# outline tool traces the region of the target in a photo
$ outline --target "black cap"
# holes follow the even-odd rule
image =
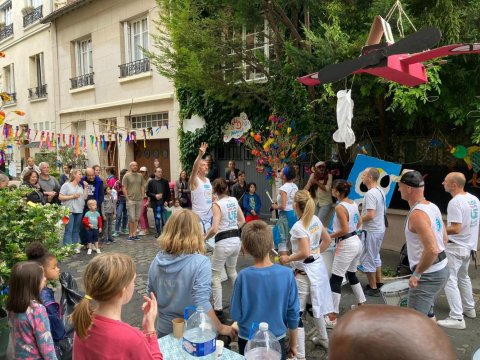
[[[395,182],[399,182],[411,187],[417,188],[422,187],[424,187],[424,181],[423,177],[420,172],[419,172],[415,170],[410,170],[406,169],[402,171],[401,175],[395,178],[394,180]]]

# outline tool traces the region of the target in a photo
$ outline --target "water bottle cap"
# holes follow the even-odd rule
[[[265,322],[261,322],[259,325],[259,330],[263,331],[267,331],[269,327],[268,325],[269,324]]]

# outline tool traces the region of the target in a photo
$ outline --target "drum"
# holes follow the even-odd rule
[[[381,293],[384,300],[387,305],[399,306],[403,307],[407,307],[408,294],[409,290],[409,279],[403,279],[401,280],[397,280],[390,283],[386,284],[380,288]]]

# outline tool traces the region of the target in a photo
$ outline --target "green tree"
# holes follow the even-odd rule
[[[367,75],[358,75],[328,86],[306,87],[296,81],[297,77],[318,70],[328,64],[346,60],[358,55],[367,37],[374,15],[385,15],[393,4],[394,0],[377,0],[372,2],[360,0],[345,1],[335,0],[320,1],[300,0],[157,0],[161,13],[158,25],[160,35],[154,39],[159,52],[148,54],[161,74],[173,80],[180,94],[179,98],[183,116],[188,117],[194,111],[203,116],[214,129],[218,129],[234,115],[244,110],[258,123],[266,121],[269,113],[278,113],[297,122],[299,132],[317,134],[316,151],[320,156],[326,144],[332,143],[331,135],[336,125],[335,111],[336,91],[352,86],[355,105],[353,128],[357,134],[365,128],[382,140],[381,152],[394,159],[392,137],[399,134],[431,134],[434,128],[450,129],[452,125],[461,127],[464,134],[471,135],[476,121],[466,115],[478,107],[476,97],[480,80],[476,74],[480,61],[476,55],[449,58],[446,65],[441,66],[435,60],[427,64],[430,82],[417,88],[408,88]],[[422,1],[404,1],[404,8],[417,28],[432,25],[439,27],[444,35],[440,45],[463,41],[468,42],[480,38],[477,15],[480,9],[478,1]],[[182,149],[194,147],[194,153],[199,142],[206,139],[221,141],[218,132],[200,131],[192,135],[180,134]],[[410,25],[404,22],[405,35],[414,32]],[[251,81],[255,74],[263,74],[261,81]],[[213,107],[216,111],[215,116],[205,116]],[[267,52],[259,49],[266,43],[270,44]],[[391,21],[393,25],[398,19],[394,16]],[[241,37],[242,33],[255,34]]]

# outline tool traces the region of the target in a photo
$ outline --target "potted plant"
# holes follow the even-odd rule
[[[33,241],[39,241],[60,260],[73,252],[72,246],[60,247],[60,231],[68,214],[68,209],[58,205],[38,205],[26,201],[25,196],[30,193],[31,189],[19,187],[21,188],[10,190],[4,189],[0,190],[0,233],[0,253],[3,257],[0,261],[0,359],[3,355],[2,350],[2,345],[8,343],[8,329],[6,321],[6,313],[5,302],[7,295],[6,286],[12,268],[15,263],[26,260],[25,248]]]
[[[29,5],[27,6],[26,6],[21,10],[23,15],[24,16],[25,16],[31,13],[34,9],[34,7]]]

